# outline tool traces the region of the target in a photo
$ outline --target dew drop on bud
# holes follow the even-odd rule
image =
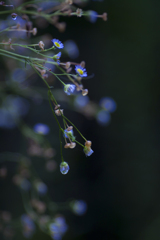
[[[16,13],[12,13],[11,16],[13,20],[16,20],[17,18],[17,14]]]
[[[67,162],[62,162],[60,165],[60,172],[65,175],[66,174],[67,174],[69,170],[69,166]]]

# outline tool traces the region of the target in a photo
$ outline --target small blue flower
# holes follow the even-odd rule
[[[75,99],[74,101],[74,105],[79,108],[82,108],[86,106],[89,102],[89,97],[87,96],[78,95]]]
[[[45,184],[42,182],[38,182],[36,185],[37,191],[40,193],[38,194],[45,195],[47,193],[48,189],[46,185],[47,184]]]
[[[88,14],[89,20],[91,23],[95,23],[97,19],[98,13],[96,11],[90,10],[89,12],[88,10]]]
[[[75,85],[73,84],[66,84],[64,87],[64,91],[67,95],[71,95],[75,90]]]
[[[31,184],[29,180],[24,178],[25,179],[22,179],[20,183],[20,187],[25,191],[27,191],[31,188]]]
[[[75,70],[80,77],[87,77],[87,73],[85,68],[81,67],[80,65],[76,65],[75,68]]]
[[[61,51],[60,53],[59,51],[59,53],[53,56],[53,60],[55,60],[59,65],[60,63]]]
[[[97,114],[96,118],[98,123],[103,126],[109,124],[110,120],[111,120],[111,116],[109,112],[104,110],[100,110]]]
[[[66,162],[61,162],[60,167],[60,171],[63,175],[67,174],[70,168],[69,167],[68,163]]]
[[[87,147],[85,146],[83,150],[86,156],[91,156],[93,152],[94,154],[94,151],[89,147]]]
[[[21,222],[23,226],[23,233],[24,237],[29,238],[31,238],[35,230],[35,225],[33,221],[28,215],[24,214],[21,216]]]
[[[116,110],[117,106],[116,102],[114,101],[115,100],[109,97],[103,97],[100,101],[100,106],[104,108],[108,111],[110,112],[114,112]]]
[[[87,207],[87,205],[85,201],[81,200],[77,200],[73,203],[72,208],[73,212],[78,215],[82,215],[86,213]]]
[[[69,131],[68,132],[66,128],[64,131],[64,136],[67,138],[73,135],[73,129]]]
[[[52,239],[57,240],[61,240],[62,238],[62,237],[66,231],[67,231],[68,227],[65,221],[64,217],[58,216],[60,217],[56,217],[54,221],[55,222],[52,222],[49,226],[49,228]]]
[[[60,49],[64,47],[63,43],[60,43],[62,42],[57,39],[52,39],[54,40],[50,40],[53,42],[54,46]]]
[[[33,129],[36,133],[44,135],[48,134],[50,130],[48,126],[44,124],[40,123],[37,123],[33,128]]]

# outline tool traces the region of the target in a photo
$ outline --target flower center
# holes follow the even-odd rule
[[[83,75],[83,70],[79,68],[77,70],[80,75]]]
[[[55,42],[56,47],[60,47],[60,44],[57,42]]]

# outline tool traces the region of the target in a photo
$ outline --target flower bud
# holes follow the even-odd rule
[[[91,147],[92,143],[91,141],[86,141],[85,144],[86,147]]]
[[[103,13],[102,15],[102,19],[105,21],[107,21],[107,13]]]
[[[43,51],[44,49],[44,45],[43,41],[41,41],[39,42],[39,46]]]
[[[65,148],[70,148],[71,143],[70,145],[70,143],[66,143],[64,147]]]
[[[55,109],[55,113],[58,117],[59,116],[63,115],[63,109],[57,109],[56,111]]]
[[[76,147],[76,143],[75,142],[71,142],[70,147],[72,149]]]
[[[37,34],[37,28],[33,28],[32,32],[34,36]]]
[[[88,94],[88,89],[83,89],[82,91],[82,95],[85,96]]]

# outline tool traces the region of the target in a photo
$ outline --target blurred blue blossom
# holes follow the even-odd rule
[[[96,116],[97,122],[101,125],[106,125],[110,122],[111,118],[110,113],[109,112],[104,110],[100,110],[97,114]]]
[[[103,97],[100,101],[100,106],[104,108],[108,111],[110,112],[114,112],[116,110],[117,106],[116,102],[114,101],[115,100],[109,97]]]
[[[79,55],[79,50],[76,44],[73,40],[68,40],[64,43],[65,49],[71,59],[74,59],[78,57]]]
[[[78,95],[75,99],[74,102],[75,107],[82,108],[87,105],[89,101],[89,97],[87,96]]]
[[[26,78],[26,73],[23,69],[17,68],[13,70],[15,71],[12,72],[12,77],[13,81],[19,82],[19,83],[23,82]]]
[[[19,117],[24,116],[28,113],[30,105],[28,101],[28,100],[25,99],[21,97],[12,95],[8,95],[4,100],[0,109],[0,127],[5,128],[13,128],[15,127],[17,122],[19,118]]]
[[[61,240],[63,235],[64,235],[68,228],[68,225],[67,225],[64,217],[60,216],[58,217],[56,217],[53,222],[49,225],[50,232],[52,237],[52,239],[57,240]]]
[[[23,178],[20,183],[20,187],[25,191],[27,191],[31,188],[31,184],[29,180],[25,178]]]
[[[78,215],[82,215],[86,213],[87,209],[87,205],[85,201],[81,200],[77,200],[73,202],[71,206],[72,206],[72,209],[74,213]]]
[[[87,11],[87,15],[89,20],[91,23],[95,23],[97,19],[98,13],[96,11],[90,10],[91,11]]]
[[[47,193],[48,189],[47,185],[45,183],[41,182],[37,182],[36,185],[37,190],[39,194],[44,195]]]
[[[44,135],[47,135],[48,134],[50,130],[48,126],[46,124],[40,123],[36,123],[38,124],[34,125],[33,129],[36,133]]]
[[[21,222],[23,226],[23,233],[24,237],[29,238],[31,238],[32,237],[34,232],[35,232],[35,225],[32,219],[27,214],[23,214],[21,217]]]

